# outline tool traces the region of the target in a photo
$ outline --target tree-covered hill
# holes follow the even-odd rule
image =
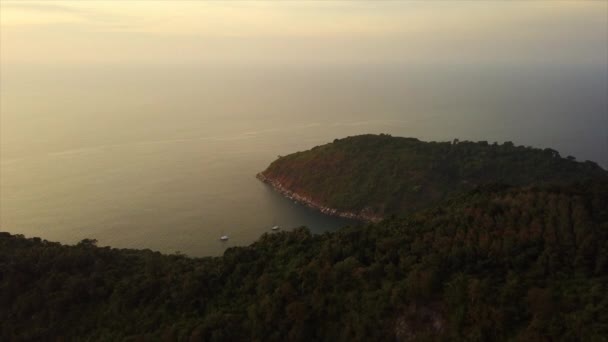
[[[377,219],[411,212],[428,206],[479,185],[498,182],[513,185],[564,183],[589,179],[608,179],[608,173],[592,161],[578,162],[572,157],[562,158],[556,150],[517,146],[509,142],[501,144],[482,142],[424,142],[417,139],[394,137],[384,134],[355,136],[336,140],[332,143],[282,157],[273,162],[259,177],[287,195],[329,213],[335,209],[340,213],[365,219]]]
[[[89,239],[73,247],[0,232],[0,341],[78,340],[185,341],[398,341],[459,340],[482,341],[512,340],[531,341],[602,341],[608,332],[608,183],[595,181],[577,185],[526,187],[489,186],[477,188],[440,205],[407,217],[361,227],[346,227],[334,233],[313,236],[304,228],[264,235],[251,246],[231,248],[222,257],[193,259],[180,255],[166,255],[146,250],[123,250],[98,247]]]

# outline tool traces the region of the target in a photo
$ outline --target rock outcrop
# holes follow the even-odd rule
[[[379,222],[384,218],[373,214],[372,209],[366,208],[358,212],[348,211],[343,211],[325,206],[321,204],[309,197],[298,193],[287,188],[278,180],[266,176],[262,173],[258,173],[255,177],[272,187],[276,191],[280,193],[284,196],[296,202],[314,209],[328,215],[369,222]]]

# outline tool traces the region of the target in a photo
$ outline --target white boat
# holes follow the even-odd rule
[[[271,228],[274,232],[275,231],[280,229],[280,226],[276,225]]]
[[[226,235],[222,235],[220,238],[221,241],[226,241],[230,238]]]

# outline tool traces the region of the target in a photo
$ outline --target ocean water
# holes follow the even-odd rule
[[[357,222],[325,216],[281,197],[254,177],[278,156],[314,147],[339,137],[367,133],[386,133],[429,140],[463,140],[512,141],[517,144],[553,148],[561,153],[608,166],[608,68],[604,66],[391,66],[297,67],[281,66],[255,67],[137,66],[3,66],[0,78],[0,230],[73,244],[84,238],[95,238],[102,245],[124,248],[147,248],[169,253],[178,251],[193,256],[220,255],[227,247],[250,244],[276,224],[288,230],[304,224],[317,234]],[[217,240],[222,233],[230,236],[228,243]]]

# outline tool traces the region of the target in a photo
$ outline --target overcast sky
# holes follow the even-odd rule
[[[384,1],[330,2],[326,1],[284,2],[120,1],[1,1],[0,5],[1,26],[0,59],[5,64],[165,64],[314,64],[329,64],[456,63],[463,64],[486,63],[596,65],[608,61],[608,1],[424,1]]]

